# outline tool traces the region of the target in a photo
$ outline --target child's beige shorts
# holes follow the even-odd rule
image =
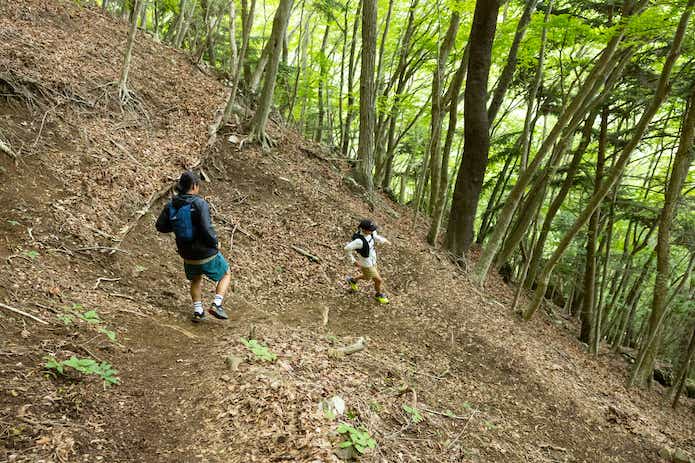
[[[368,267],[361,267],[361,270],[364,277],[371,279],[375,279],[380,277],[377,266],[375,265],[376,266]]]

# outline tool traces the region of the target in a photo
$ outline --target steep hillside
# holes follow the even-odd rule
[[[378,197],[372,210],[346,179],[348,167],[284,127],[271,126],[278,148],[267,154],[245,143],[242,127],[227,127],[202,166],[210,181],[203,188],[233,274],[233,291],[226,302],[232,320],[190,325],[187,285],[171,237],[157,234],[152,226],[165,198],[158,199],[182,169],[199,163],[209,121],[224,97],[223,86],[192,64],[186,56],[141,35],[137,39],[131,85],[142,105],[122,112],[112,101],[126,25],[72,3],[26,0],[0,3],[0,130],[17,155],[16,161],[0,152],[0,186],[5,204],[0,222],[0,302],[38,317],[46,324],[0,307],[0,461],[221,462],[336,461],[339,422],[366,429],[378,443],[361,461],[656,462],[664,446],[695,452],[692,402],[675,412],[662,407],[661,390],[628,391],[624,388],[625,364],[607,352],[592,360],[559,320],[541,315],[528,324],[518,321],[508,308],[514,293],[495,278],[482,293],[470,285],[462,271],[424,243],[425,226],[405,208]],[[381,267],[392,302],[387,306],[375,305],[365,287],[358,295],[346,292],[342,244],[349,238],[359,217],[372,215],[395,245],[380,248]],[[46,355],[62,360],[75,356],[107,362],[117,369],[121,384],[105,388],[100,379],[74,373],[59,376],[44,369]],[[278,356],[275,362],[260,361],[239,339],[257,339]],[[343,359],[330,355],[330,351],[363,337],[368,347]],[[337,395],[347,403],[347,413],[334,417],[319,405]],[[304,258],[293,245],[320,257],[319,263]],[[230,355],[242,361],[232,368],[227,361]]]

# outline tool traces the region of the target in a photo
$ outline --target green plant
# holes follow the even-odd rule
[[[86,322],[90,324],[98,324],[102,323],[102,321],[98,314],[95,310],[90,310],[81,314],[79,313],[75,314],[81,319]]]
[[[33,260],[37,258],[38,258],[39,254],[38,252],[34,250],[29,250],[31,251],[24,251],[24,255]]]
[[[18,226],[20,223],[14,220],[9,220],[7,221],[10,225],[14,226]]]
[[[63,314],[65,315],[61,315],[57,316],[58,319],[62,321],[65,325],[69,325],[73,324],[74,320],[73,316],[69,314]]]
[[[240,338],[240,341],[254,354],[257,359],[264,361],[268,361],[272,362],[276,360],[277,355],[269,350],[268,347],[260,343],[254,339],[248,340],[244,338]]]
[[[99,333],[105,334],[110,340],[114,343],[118,341],[116,340],[117,336],[115,332],[102,327],[102,328],[99,329]]]
[[[419,422],[423,421],[423,417],[420,412],[416,407],[411,407],[406,404],[403,404],[402,407],[408,414],[410,416],[411,420],[414,424],[421,423]]]
[[[369,433],[362,425],[357,428],[345,423],[341,423],[337,429],[338,433],[344,436],[345,440],[340,443],[339,447],[344,448],[353,447],[359,454],[363,454],[367,449],[376,448],[376,442]]]
[[[45,362],[44,368],[55,371],[60,374],[63,375],[67,366],[83,374],[99,376],[104,382],[105,387],[112,384],[119,384],[120,380],[116,375],[119,372],[113,368],[109,363],[105,362],[98,363],[96,360],[89,358],[78,358],[73,355],[70,359],[59,362],[54,356],[48,356],[44,357]]]

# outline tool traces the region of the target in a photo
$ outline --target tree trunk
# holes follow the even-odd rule
[[[470,37],[471,46],[466,87],[464,95],[464,150],[456,182],[446,238],[447,248],[456,256],[462,256],[468,249],[473,240],[473,230],[479,196],[486,168],[490,142],[486,103],[487,99],[487,88],[491,58],[492,45],[496,30],[498,12],[500,5],[498,0],[477,0]]]
[[[358,0],[357,10],[356,10],[349,56],[347,87],[347,103],[345,123],[342,132],[341,151],[344,157],[348,156],[351,138],[351,132],[352,120],[354,116],[354,104],[355,97],[353,92],[355,72],[355,59],[357,39],[357,34],[360,23],[361,12],[363,1]]]
[[[679,147],[676,153],[659,220],[659,226],[656,249],[657,257],[657,270],[649,320],[645,338],[648,340],[642,344],[640,351],[640,357],[635,366],[630,379],[630,385],[644,385],[650,380],[656,355],[659,347],[659,340],[662,323],[667,311],[668,287],[670,272],[670,246],[671,226],[677,203],[695,153],[692,146],[695,139],[695,86],[693,86],[688,102],[688,106],[684,116],[681,132]],[[691,11],[695,0],[690,0],[686,12]]]
[[[591,216],[589,223],[589,227],[586,248],[586,260],[584,278],[584,298],[580,318],[581,322],[580,337],[580,341],[589,344],[589,351],[594,354],[598,354],[597,347],[592,342],[595,325],[594,320],[595,315],[594,313],[596,297],[596,245],[599,233],[600,215],[600,202],[599,205]],[[607,134],[607,119],[602,116],[601,123],[601,130],[599,138],[599,145],[597,155],[594,193],[600,188],[602,180],[605,161],[605,154]]]
[[[437,65],[433,75],[431,116],[430,127],[430,138],[428,152],[423,162],[424,167],[428,165],[430,176],[430,189],[429,208],[433,206],[440,192],[441,140],[442,118],[444,114],[443,105],[443,99],[446,68],[449,54],[455,42],[460,22],[459,12],[454,12],[452,16],[446,33],[438,51]],[[421,195],[424,187],[422,183],[419,194]],[[428,236],[428,241],[432,242]]]
[[[680,397],[691,367],[692,361],[695,356],[695,327],[694,327],[689,341],[687,350],[685,354],[679,370],[676,375],[676,380],[673,387],[671,398],[672,402],[671,405],[674,409],[677,407]]]
[[[437,184],[438,191],[434,198],[433,213],[427,239],[430,244],[434,246],[437,240],[445,207],[446,200],[448,196],[449,176],[449,159],[457,126],[458,116],[458,103],[460,91],[467,71],[468,65],[470,45],[467,44],[461,59],[460,65],[452,80],[449,91],[446,92],[450,99],[444,103],[449,106],[449,119],[445,141],[441,156],[439,171],[439,180]]]
[[[376,56],[377,12],[377,0],[363,0],[362,19],[362,42],[360,88],[360,118],[358,155],[356,164],[354,168],[354,176],[357,182],[366,188],[370,195],[373,189],[374,147],[375,112],[375,83],[374,79]]]
[[[238,66],[238,51],[236,39],[236,8],[235,4],[236,0],[229,0],[229,30],[230,52],[229,70],[230,76],[234,76]]]
[[[272,103],[276,77],[282,52],[282,46],[283,40],[287,27],[293,0],[281,0],[275,14],[269,45],[269,61],[267,68],[263,90],[253,119],[251,123],[251,138],[261,144],[264,148],[268,148],[272,142],[267,135],[265,130]]]
[[[560,241],[556,249],[544,267],[532,301],[528,304],[524,313],[524,318],[529,319],[535,312],[540,305],[545,293],[551,273],[574,237],[586,223],[610,189],[612,189],[623,171],[632,153],[640,142],[650,122],[669,93],[670,85],[670,75],[676,60],[680,54],[681,46],[688,22],[695,0],[689,0],[688,6],[682,16],[667,58],[664,64],[655,95],[636,126],[632,137],[623,149],[620,156],[607,174],[606,179],[601,186],[591,197],[588,204],[576,220],[573,225]]]
[[[143,0],[135,0],[133,12],[131,19],[126,46],[124,54],[124,59],[120,77],[118,84],[118,95],[121,105],[127,104],[131,98],[127,85],[132,56],[132,51],[134,46],[136,33],[137,33],[137,22],[140,15],[140,12],[144,4]]]
[[[319,65],[320,67],[318,87],[318,93],[317,97],[318,101],[318,118],[315,136],[314,135],[314,140],[320,143],[323,138],[323,128],[325,111],[323,97],[324,93],[324,89],[327,79],[328,65],[327,46],[330,29],[330,23],[326,25],[322,42],[320,56],[320,61]]]
[[[517,56],[520,45],[537,4],[539,0],[526,0],[526,5],[523,13],[519,21],[512,44],[510,48],[507,61],[503,70],[499,78],[498,83],[493,94],[492,100],[488,109],[488,121],[491,126],[502,104],[508,88],[512,81],[518,60]],[[529,101],[534,101],[536,96],[529,96]],[[551,8],[549,4],[546,12],[549,12]],[[545,53],[541,52],[541,56]]]

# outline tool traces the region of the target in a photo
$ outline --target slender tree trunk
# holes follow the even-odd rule
[[[266,125],[271,108],[277,73],[282,52],[282,46],[284,35],[285,35],[292,6],[292,0],[281,0],[275,14],[269,45],[270,55],[262,93],[255,114],[251,123],[251,138],[261,143],[264,148],[268,148],[272,142],[265,132]]]
[[[357,34],[360,23],[361,11],[363,4],[363,0],[358,0],[357,8],[353,25],[352,42],[351,40],[348,68],[347,91],[347,103],[345,123],[342,133],[341,150],[343,156],[347,157],[349,152],[350,142],[352,137],[350,132],[354,115],[354,104],[355,96],[353,92],[356,62],[355,61],[357,38]]]
[[[492,45],[496,30],[498,12],[500,5],[498,0],[477,0],[470,38],[471,45],[467,80],[464,96],[464,150],[454,192],[446,239],[447,248],[456,256],[463,256],[473,241],[474,225],[478,201],[486,168],[490,142],[486,103],[487,99],[487,88],[491,58]]]
[[[132,56],[132,51],[134,46],[136,33],[137,33],[137,22],[140,15],[140,12],[144,4],[142,0],[135,0],[133,12],[131,19],[126,46],[124,54],[124,59],[120,77],[118,84],[118,95],[121,106],[126,104],[131,100],[130,92],[127,85]]]
[[[320,67],[318,87],[318,93],[317,97],[318,101],[318,118],[315,136],[314,135],[314,140],[320,143],[323,138],[323,129],[325,110],[323,98],[325,84],[327,79],[328,65],[327,47],[330,28],[330,24],[327,24],[325,28],[320,55]]]
[[[592,196],[587,205],[569,230],[560,241],[556,249],[544,267],[532,301],[528,304],[524,313],[524,318],[529,319],[535,312],[540,305],[549,281],[550,275],[574,237],[586,223],[610,189],[614,187],[634,150],[640,142],[650,122],[669,93],[670,85],[670,75],[676,60],[680,54],[682,43],[695,0],[690,0],[681,18],[672,45],[664,65],[654,97],[648,107],[644,112],[637,125],[630,140],[623,149],[620,156],[607,174],[606,179],[601,186]]]
[[[677,203],[695,153],[692,146],[695,139],[695,86],[693,86],[688,102],[688,107],[685,113],[682,126],[679,147],[675,156],[671,174],[665,195],[663,207],[659,219],[659,228],[656,247],[657,259],[657,270],[649,320],[645,337],[648,341],[642,344],[640,351],[640,357],[634,367],[629,384],[645,385],[650,379],[659,345],[661,326],[667,312],[668,286],[670,274],[670,246],[671,226]],[[691,10],[695,1],[691,0],[688,5],[687,10]]]
[[[358,155],[356,164],[354,168],[354,176],[357,182],[366,188],[370,195],[373,189],[374,147],[375,112],[375,83],[374,78],[376,55],[377,16],[377,0],[363,0],[362,21],[362,42],[360,88],[360,121]]]
[[[518,24],[512,44],[510,48],[507,61],[499,78],[498,83],[494,91],[491,103],[488,109],[488,121],[491,127],[502,104],[508,88],[512,81],[518,60],[517,56],[520,45],[537,4],[539,0],[526,0],[526,5]],[[530,101],[535,101],[535,94],[533,97],[529,96]],[[551,8],[550,4],[547,6],[547,13]],[[542,39],[542,44],[546,41]]]
[[[229,30],[230,52],[229,70],[230,76],[234,76],[237,70],[239,57],[238,56],[238,51],[236,39],[236,6],[235,4],[236,0],[229,0],[229,4],[228,8],[229,12]]]
[[[692,361],[695,356],[695,327],[694,327],[690,336],[688,347],[679,371],[676,375],[676,380],[672,390],[671,401],[672,401],[671,405],[674,410],[677,406],[689,372],[691,368]]]
[[[581,321],[580,340],[589,345],[589,351],[594,354],[598,353],[597,346],[592,343],[593,333],[595,326],[594,322],[595,314],[594,314],[596,295],[596,244],[598,239],[600,218],[600,203],[589,220],[589,227],[586,248],[586,259],[584,279],[584,299],[580,317]],[[600,188],[602,180],[605,161],[605,154],[607,134],[607,119],[602,117],[601,124],[601,132],[600,132],[595,175],[595,192]]]
[[[445,73],[449,55],[455,41],[460,22],[459,12],[454,12],[452,16],[446,33],[440,45],[438,52],[437,65],[433,76],[432,91],[432,99],[430,129],[430,139],[428,153],[424,165],[429,161],[430,185],[429,209],[432,208],[440,192],[441,140],[442,121],[444,113],[443,106],[445,78]],[[424,184],[420,186],[420,195],[423,190]],[[428,236],[428,241],[432,242]]]

